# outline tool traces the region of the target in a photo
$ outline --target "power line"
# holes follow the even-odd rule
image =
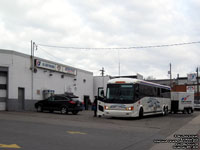
[[[61,61],[61,62],[65,61],[53,55],[46,50],[40,47],[40,50],[44,51],[45,53],[46,51],[46,55],[47,54],[55,59]]]
[[[95,48],[89,47],[74,47],[58,46],[51,45],[41,44],[37,44],[38,46],[47,47],[55,48],[70,49],[78,49],[93,50],[91,49],[95,50],[93,49],[100,50],[107,50],[122,49],[139,49],[154,48],[167,47],[178,46],[189,45],[196,44],[200,44],[200,41],[195,41],[193,42],[176,43],[170,44],[154,45],[142,46],[138,46],[122,47],[117,47],[113,48],[105,47],[100,48],[94,47]]]

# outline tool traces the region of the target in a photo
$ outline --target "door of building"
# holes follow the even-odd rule
[[[7,72],[5,71],[0,71],[0,110],[6,110],[7,95]]]
[[[90,106],[89,107],[90,104],[90,100],[89,96],[85,95],[84,96],[84,100],[85,110],[88,110]]]
[[[25,98],[24,94],[24,90],[25,92],[24,88],[18,88],[18,107],[19,111],[23,111],[24,109],[25,101],[24,96]]]

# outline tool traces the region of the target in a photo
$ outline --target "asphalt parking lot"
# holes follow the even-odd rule
[[[21,150],[69,150],[113,150],[139,150],[156,149],[157,143],[154,143],[156,139],[165,139],[174,134],[181,129],[181,133],[187,131],[193,135],[192,131],[196,125],[199,133],[200,125],[198,129],[200,115],[200,111],[196,111],[192,114],[170,114],[167,116],[163,116],[159,115],[146,117],[140,120],[127,118],[93,118],[93,111],[84,111],[76,115],[62,115],[58,113],[17,112],[0,112],[0,150],[18,149]],[[195,122],[197,124],[190,125],[191,122]],[[168,148],[166,149],[172,149],[172,147]],[[187,126],[187,128],[183,128]]]

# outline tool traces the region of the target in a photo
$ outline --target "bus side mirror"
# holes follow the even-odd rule
[[[98,90],[98,99],[104,99],[104,89],[101,87],[99,87]]]
[[[135,92],[135,98],[137,99],[141,98],[139,96],[139,92]]]
[[[100,94],[101,97],[104,97],[104,90],[102,90]]]

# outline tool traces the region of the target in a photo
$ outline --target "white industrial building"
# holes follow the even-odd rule
[[[93,94],[94,96],[98,96],[98,90],[99,88],[104,89],[105,93],[106,91],[106,89],[108,80],[112,79],[111,78],[111,76],[107,76],[109,75],[105,76],[94,76],[93,79]]]
[[[79,96],[81,100],[86,100],[91,99],[92,101],[94,97],[93,90],[93,73],[91,72],[69,66],[51,61],[35,57],[34,60],[34,71],[31,70],[32,58],[30,55],[23,54],[18,52],[7,50],[0,50],[0,110],[14,110],[18,111],[25,110],[34,110],[34,105],[36,101],[44,99],[44,96],[49,94],[53,92],[56,94],[61,94],[65,92],[73,92],[74,94]]]

